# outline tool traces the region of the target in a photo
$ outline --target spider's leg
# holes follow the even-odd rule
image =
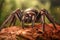
[[[19,8],[14,11],[13,12],[15,17],[21,21],[22,15],[23,15],[20,9]]]
[[[13,25],[14,27],[16,20],[15,16],[14,15],[12,19],[11,17],[11,21],[9,26]]]
[[[14,18],[12,26],[13,25],[14,26],[16,22],[16,18]]]
[[[45,14],[42,14],[41,16],[41,20],[43,32],[45,31]]]
[[[13,11],[14,15],[11,21],[11,24],[14,25],[15,25],[16,19],[16,18],[20,20],[21,22],[22,13],[21,15],[21,10],[19,9],[15,9],[17,10]]]
[[[55,23],[55,22],[52,16],[47,12],[46,14],[45,12],[45,14],[48,19],[53,25],[55,29],[57,29]]]
[[[24,27],[24,19],[23,22],[22,19],[23,15],[20,10],[17,10],[15,14],[15,17],[20,21],[22,21],[22,26],[23,29]]]
[[[0,29],[4,28],[4,25],[8,23],[8,20],[9,22],[11,18],[12,20],[13,16],[15,16],[20,20],[18,15],[17,17],[16,15],[20,12],[21,12],[20,9],[16,9],[18,10],[13,11],[11,15],[10,13],[10,15],[3,23],[0,28]],[[16,13],[17,11],[18,13]]]
[[[19,17],[16,13],[15,16],[19,21],[20,21]]]
[[[4,25],[8,23],[8,20],[9,22],[13,15],[12,13],[3,23],[0,28],[0,29],[4,28]]]
[[[12,16],[11,20],[10,18],[10,23],[9,28],[11,26],[14,19],[14,16]]]
[[[21,21],[22,15],[21,10],[19,9],[17,9],[14,15],[15,15],[16,18],[20,21]]]
[[[35,16],[33,14],[32,19],[32,29],[34,26],[35,20]]]
[[[18,10],[16,13],[20,20],[21,22],[23,14],[21,11],[22,10]]]
[[[22,19],[22,27],[24,30],[24,24],[25,16],[23,16]]]

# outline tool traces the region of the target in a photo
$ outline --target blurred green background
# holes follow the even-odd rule
[[[60,23],[60,0],[0,0],[0,26],[3,22],[10,15],[11,12],[14,11],[15,9],[20,8],[21,10],[23,10],[28,8],[31,8],[31,7],[36,8],[40,10],[41,8],[44,8],[47,9],[49,12],[53,17],[55,19],[55,21],[57,21],[58,23]],[[17,24],[19,24],[18,21]],[[47,20],[47,19],[46,19]],[[48,21],[47,21],[48,22]]]

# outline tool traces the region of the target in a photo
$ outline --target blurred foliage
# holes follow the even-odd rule
[[[60,20],[59,16],[60,18],[60,0],[0,0],[0,26],[2,24],[5,19],[9,16],[11,12],[18,8],[20,8],[22,10],[33,7],[34,8],[36,8],[40,10],[42,8],[44,8],[48,10],[50,12],[48,13],[52,13],[50,14],[54,17],[55,21],[58,21],[56,22],[60,23],[59,19]],[[47,18],[46,21],[47,23]]]

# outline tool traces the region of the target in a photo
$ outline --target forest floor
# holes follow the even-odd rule
[[[33,28],[30,26],[26,26],[23,30],[22,27],[18,26],[12,26],[7,28],[3,28],[0,32],[0,40],[60,40],[60,26],[58,25],[56,25],[57,30],[56,28],[55,30],[52,24],[45,24],[45,30],[43,32],[42,28],[43,29],[41,24],[39,24],[35,25]]]

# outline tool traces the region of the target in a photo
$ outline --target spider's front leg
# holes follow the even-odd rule
[[[33,14],[32,19],[32,29],[34,26],[35,20],[35,16]]]
[[[24,26],[25,18],[25,14],[22,18],[22,27],[24,30]]]
[[[45,15],[43,11],[40,11],[41,19],[42,27],[44,33],[45,30]]]
[[[45,14],[46,16],[53,25],[55,29],[57,29],[55,24],[56,24],[53,17],[47,12]]]

